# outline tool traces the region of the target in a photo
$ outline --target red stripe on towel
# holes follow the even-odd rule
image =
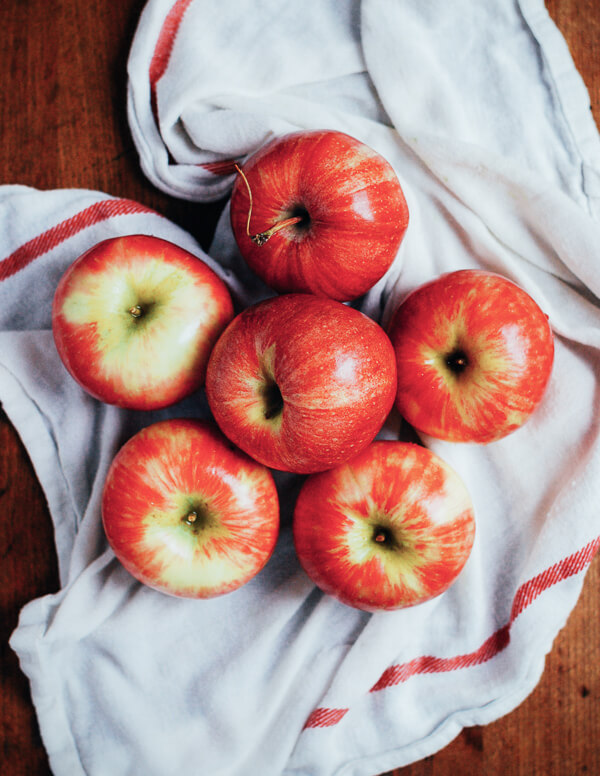
[[[200,164],[199,166],[216,175],[229,175],[236,172],[236,164],[239,163],[235,160],[221,160],[223,161],[208,162]]]
[[[424,656],[416,658],[406,663],[392,666],[384,671],[382,675],[369,692],[373,692],[405,682],[411,677],[418,674],[439,673],[462,669],[486,662],[495,656],[506,647],[510,639],[510,627],[507,625],[497,631],[474,652],[449,658],[438,658],[431,656]],[[317,708],[311,714],[305,724],[305,728],[329,726],[337,724],[350,709],[337,709]]]
[[[329,727],[338,724],[343,717],[347,713],[348,709],[335,709],[317,708],[309,716],[305,724],[305,728],[324,727]]]
[[[157,85],[167,68],[173,48],[175,38],[185,13],[192,0],[177,0],[172,7],[166,17],[157,40],[157,44],[150,64],[149,73],[152,112],[158,125],[157,98],[156,93]]]
[[[156,124],[158,124],[157,85],[167,69],[177,34],[185,13],[193,0],[177,0],[167,15],[159,34],[155,50],[150,63],[149,73],[151,108]],[[236,160],[225,160],[198,164],[199,166],[217,176],[229,175],[235,172]]]
[[[381,677],[371,689],[371,693],[401,683],[418,674],[441,673],[474,666],[487,662],[494,657],[506,647],[510,640],[510,626],[508,624],[499,629],[474,652],[448,658],[438,658],[431,656],[424,656],[416,658],[406,663],[392,666],[384,671]]]
[[[105,199],[97,202],[51,228],[21,246],[6,258],[0,262],[0,282],[21,270],[37,258],[46,253],[70,237],[88,227],[113,217],[118,216],[139,213],[156,213],[155,211],[132,200],[124,199]]]
[[[522,611],[542,592],[556,583],[575,575],[584,570],[591,562],[600,547],[600,536],[576,553],[555,564],[548,569],[522,585],[518,590],[513,603],[511,614],[511,622],[515,620]]]

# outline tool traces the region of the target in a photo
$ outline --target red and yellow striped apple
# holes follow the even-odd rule
[[[168,406],[190,394],[203,385],[209,354],[216,340],[233,316],[233,305],[227,286],[204,261],[170,242],[148,235],[131,235],[103,240],[73,262],[59,281],[54,297],[52,312],[53,333],[58,352],[69,373],[89,394],[104,402],[134,409],[148,410]]]
[[[102,498],[102,518],[106,536],[116,556],[127,570],[142,583],[164,593],[180,597],[209,598],[235,590],[246,583],[262,569],[272,554],[279,530],[279,501],[271,472],[228,442],[213,424],[191,419],[171,419],[157,422],[143,429],[127,441],[114,458],[107,475]]]
[[[243,166],[232,191],[230,216],[233,231],[241,254],[253,271],[277,292],[306,292],[345,301],[356,298],[371,288],[385,273],[395,258],[408,224],[408,209],[402,189],[393,168],[378,152],[346,134],[330,130],[298,131],[273,140],[253,154]]]
[[[351,460],[326,472],[310,475],[300,490],[293,515],[293,532],[296,551],[302,566],[318,587],[347,605],[368,611],[399,609],[425,602],[445,592],[456,579],[469,557],[475,537],[475,520],[470,497],[461,477],[439,457],[424,447],[411,443],[378,440]]]
[[[373,440],[383,424],[393,404],[396,384],[396,371],[393,348],[384,330],[364,314],[335,300],[304,294],[287,294],[268,299],[243,310],[228,326],[215,345],[207,368],[206,391],[210,408],[221,430],[237,445],[261,463],[276,469],[299,473],[307,473],[327,469],[351,457]]]
[[[522,426],[530,417],[541,401],[550,378],[554,355],[553,333],[547,317],[530,295],[509,279],[484,270],[461,270],[443,275],[411,292],[393,314],[388,330],[396,355],[398,379],[396,406],[405,419],[416,429],[428,435],[453,442],[489,443],[502,438]]]

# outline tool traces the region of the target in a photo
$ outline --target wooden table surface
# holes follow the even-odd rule
[[[2,25],[0,33],[1,115],[0,183],[20,183],[44,189],[79,186],[131,198],[156,209],[191,232],[207,247],[220,203],[205,207],[200,215],[198,206],[168,198],[153,188],[140,171],[125,117],[125,71],[130,43],[145,0],[83,2],[79,0],[2,0]],[[501,776],[567,776],[600,774],[600,564],[596,558],[588,572],[581,597],[565,628],[557,637],[540,684],[517,710],[489,726],[467,729],[440,753],[394,772],[394,776]],[[29,685],[7,643],[22,606],[31,599],[59,588],[50,517],[45,501],[25,450],[5,414],[0,409],[0,655],[0,769],[3,776],[46,776],[50,773],[29,694]],[[596,122],[600,124],[600,2],[596,0],[548,0],[548,9],[569,43],[576,64],[587,85]]]

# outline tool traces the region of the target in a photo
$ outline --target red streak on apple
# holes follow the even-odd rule
[[[441,594],[453,583],[469,557],[475,537],[475,522],[471,500],[462,480],[444,461],[427,449],[414,444],[394,441],[375,441],[355,458],[329,471],[309,476],[303,485],[296,503],[293,526],[295,546],[302,565],[314,582],[324,591],[348,605],[369,611],[397,609],[421,603]]]
[[[395,393],[396,373],[393,349],[387,336],[380,326],[359,311],[335,301],[305,294],[289,294],[268,299],[243,311],[229,325],[213,349],[207,370],[206,391],[211,411],[222,430],[232,441],[261,463],[276,469],[301,473],[324,470],[354,455],[376,436],[392,407]]]
[[[478,270],[463,270],[443,275],[413,291],[395,311],[388,329],[396,354],[398,377],[397,408],[409,423],[426,434],[449,441],[487,443],[500,439],[523,425],[540,403],[550,378],[554,355],[553,335],[548,318],[530,296],[513,282],[497,274]]]
[[[408,208],[398,179],[389,163],[371,148],[344,133],[327,130],[296,132],[274,140],[256,152],[243,166],[243,175],[236,180],[231,198],[231,223],[241,254],[251,268],[271,287],[280,292],[307,292],[344,301],[354,299],[366,292],[384,275],[396,256],[408,224]],[[297,220],[280,229],[278,225],[289,219]],[[263,233],[269,234],[268,241],[255,238]]]

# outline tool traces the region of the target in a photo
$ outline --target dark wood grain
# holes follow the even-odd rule
[[[131,198],[157,209],[192,233],[207,247],[223,202],[202,208],[170,198],[154,189],[141,174],[125,117],[125,65],[133,33],[145,0],[88,3],[75,0],[3,0],[0,39],[0,72],[3,76],[0,103],[2,122],[0,149],[0,183],[22,183],[40,188],[83,187]],[[517,710],[489,726],[466,730],[444,750],[422,761],[393,772],[394,776],[569,776],[600,773],[600,565],[596,559],[588,573],[581,597],[566,626],[557,638],[539,686]],[[0,410],[0,771],[9,776],[48,776],[50,772],[31,703],[28,684],[7,642],[23,605],[31,599],[59,588],[51,522],[44,498],[26,452],[6,416]],[[548,0],[548,9],[567,39],[576,64],[588,87],[597,123],[600,119],[600,8],[597,0]]]

